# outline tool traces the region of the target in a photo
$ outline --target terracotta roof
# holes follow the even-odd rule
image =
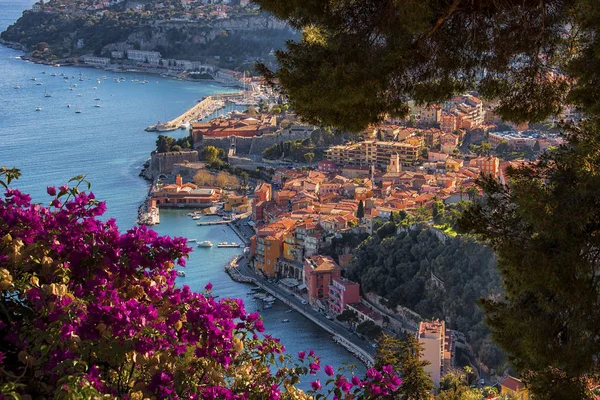
[[[501,384],[501,386],[505,387],[511,390],[516,392],[524,388],[522,381],[509,375]]]

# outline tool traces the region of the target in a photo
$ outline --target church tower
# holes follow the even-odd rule
[[[400,154],[396,153],[390,157],[390,161],[387,167],[387,172],[390,173],[398,173],[402,171],[402,167],[400,162],[399,155]]]

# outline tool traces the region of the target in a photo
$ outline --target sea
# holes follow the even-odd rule
[[[46,194],[46,186],[65,184],[72,176],[83,175],[92,185],[91,190],[97,198],[106,201],[108,210],[105,218],[115,218],[122,232],[135,225],[138,207],[148,194],[149,184],[137,175],[155,147],[157,134],[143,131],[147,126],[176,117],[207,95],[231,92],[237,89],[210,82],[190,82],[141,73],[113,73],[99,69],[63,66],[56,68],[22,61],[21,52],[0,45],[0,165],[19,168],[23,175],[14,185],[31,196],[35,202],[47,203],[51,200]],[[287,307],[278,301],[272,308],[263,310],[249,294],[249,286],[233,282],[224,272],[224,266],[242,249],[194,248],[187,264],[185,277],[178,278],[178,284],[190,286],[192,290],[200,291],[211,281],[215,296],[243,298],[248,312],[260,311],[268,334],[280,339],[290,354],[313,348],[322,360],[322,365],[356,364],[358,373],[364,372],[365,366],[342,347],[334,344],[328,334],[295,312],[287,313]],[[199,226],[181,210],[161,210],[161,223],[153,228],[161,235],[178,236],[216,242],[240,240],[227,226]],[[35,0],[0,0],[0,32],[18,19],[23,10],[30,8]],[[168,134],[180,138],[186,131],[175,131]],[[300,383],[304,389],[315,376]],[[125,77],[125,82],[115,83],[113,78]],[[327,378],[319,373],[318,377],[323,381]]]

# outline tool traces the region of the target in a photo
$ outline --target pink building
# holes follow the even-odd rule
[[[327,172],[327,173],[336,171],[337,169],[336,164],[332,161],[328,160],[318,161],[318,170],[323,172]]]
[[[319,300],[327,301],[329,295],[329,289],[334,279],[340,279],[341,275],[341,269],[333,259],[328,256],[314,255],[304,259],[304,278],[309,298],[309,302],[312,306]]]
[[[343,278],[334,278],[332,283],[329,287],[329,300],[330,312],[336,315],[341,314],[345,308],[347,304],[360,302],[360,284]]]

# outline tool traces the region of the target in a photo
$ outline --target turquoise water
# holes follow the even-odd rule
[[[149,184],[137,176],[141,167],[155,146],[156,134],[143,131],[148,125],[177,116],[205,95],[227,92],[233,89],[210,83],[196,83],[164,79],[156,76],[139,74],[113,74],[106,71],[87,68],[66,67],[54,68],[25,62],[20,59],[21,52],[0,46],[0,165],[20,168],[24,176],[18,181],[18,187],[32,195],[34,201],[48,202],[44,187],[64,184],[73,176],[85,173],[97,198],[107,200],[107,217],[115,218],[123,231],[135,224],[138,206],[146,196]],[[280,338],[290,353],[313,348],[325,364],[358,363],[357,359],[332,342],[327,334],[296,313],[286,313],[287,308],[277,301],[272,309],[262,310],[267,333]],[[195,248],[189,260],[185,277],[178,278],[180,284],[186,284],[198,292],[210,281],[214,286],[214,293],[223,297],[238,297],[244,299],[249,312],[257,310],[258,305],[247,293],[250,287],[230,281],[223,268],[241,249]],[[240,241],[229,228],[218,226],[200,227],[182,211],[164,210],[161,214],[161,224],[155,227],[159,234],[209,240],[216,244],[220,241]],[[23,10],[32,6],[34,0],[0,1],[0,31],[18,18]],[[113,77],[127,77],[127,83],[113,83]],[[133,83],[132,79],[149,80],[148,84]],[[64,81],[61,72],[75,78]],[[175,131],[172,136],[183,136],[185,131]],[[289,319],[290,323],[280,323],[284,319]],[[44,97],[45,92],[52,95],[48,98]],[[78,108],[82,114],[74,114]],[[79,82],[80,73],[84,80]],[[68,90],[76,83],[74,90]]]

